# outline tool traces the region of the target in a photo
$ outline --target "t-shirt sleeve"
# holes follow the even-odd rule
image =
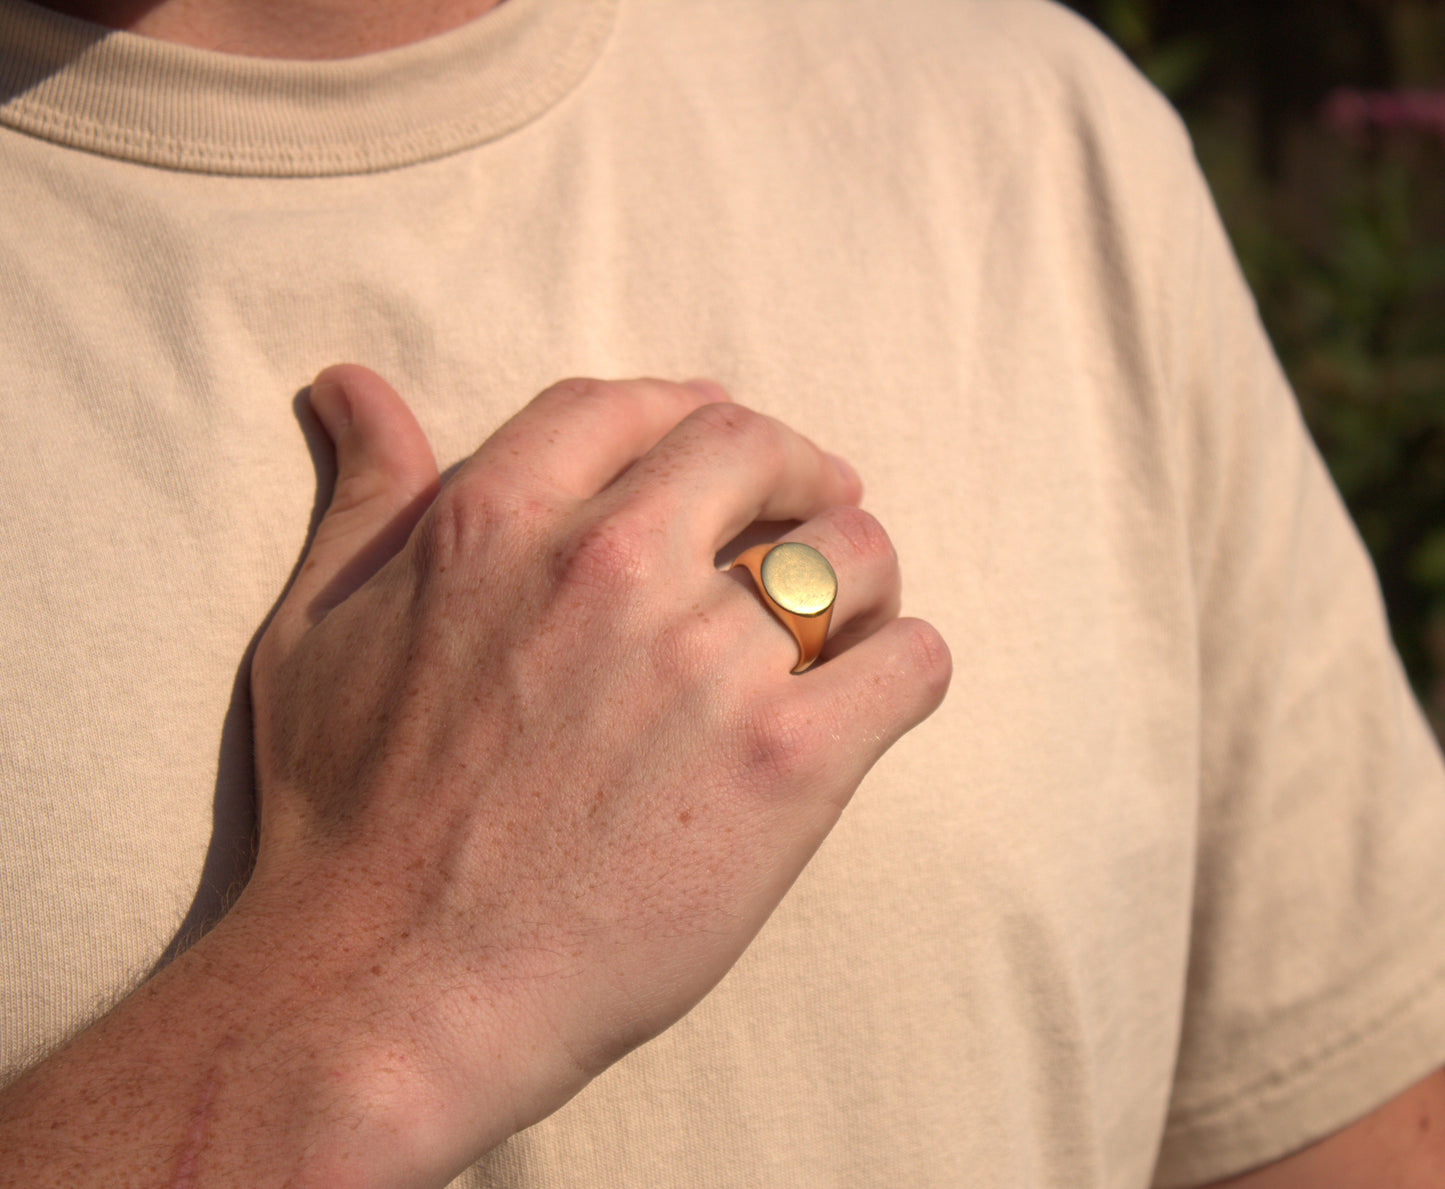
[[[1179,419],[1177,438],[1198,604],[1201,695],[1201,779],[1191,947],[1176,1076],[1155,1183],[1162,1188],[1201,1184],[1283,1157],[1353,1122],[1445,1063],[1445,781],[1435,740],[1412,695],[1393,648],[1371,563],[1303,423],[1182,135],[1177,148],[1194,231],[1176,247],[1168,352]]]

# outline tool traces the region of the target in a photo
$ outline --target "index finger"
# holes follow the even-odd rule
[[[726,391],[711,381],[672,382],[649,378],[613,381],[574,377],[546,388],[490,436],[457,473],[457,482],[482,471],[579,500],[589,499],[646,452],[685,417],[706,404],[729,401]]]
[[[692,411],[611,486],[606,496],[618,502],[657,499],[659,519],[684,511],[711,556],[755,521],[804,521],[833,506],[859,503],[864,488],[853,467],[778,420],[735,404],[709,404]]]

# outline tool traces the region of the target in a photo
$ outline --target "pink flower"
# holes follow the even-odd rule
[[[1420,131],[1445,139],[1445,90],[1362,91],[1350,88],[1338,88],[1327,96],[1322,109],[1322,119],[1329,128],[1346,135],[1357,135],[1373,129],[1383,131],[1409,130]]]

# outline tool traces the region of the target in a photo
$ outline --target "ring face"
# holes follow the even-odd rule
[[[772,547],[763,558],[759,567],[759,576],[765,592],[779,607],[795,615],[810,617],[821,615],[832,607],[837,595],[837,579],[832,567],[823,555],[807,544],[787,542]]]

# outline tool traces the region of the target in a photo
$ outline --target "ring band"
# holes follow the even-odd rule
[[[837,579],[831,565],[815,548],[799,542],[785,542],[777,545],[763,544],[747,549],[735,559],[730,568],[743,567],[751,574],[763,602],[792,634],[798,644],[798,661],[791,673],[802,673],[818,658],[826,639],[837,592]]]

